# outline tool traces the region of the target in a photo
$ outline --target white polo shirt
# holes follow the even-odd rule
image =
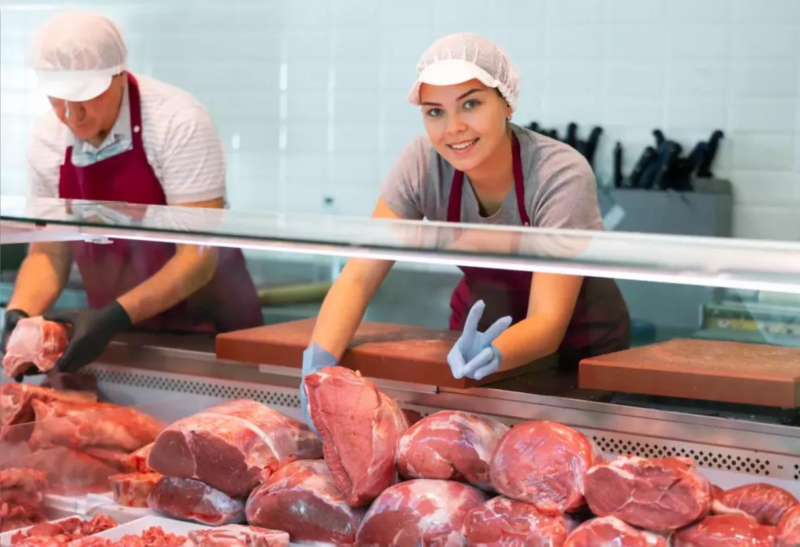
[[[224,147],[209,114],[199,102],[187,92],[144,76],[134,75],[139,86],[143,132],[142,137],[145,154],[164,190],[168,204],[183,204],[222,198],[225,193],[225,173],[226,165]],[[58,197],[60,166],[64,163],[66,147],[73,146],[74,164],[87,165],[129,149],[131,144],[130,110],[127,84],[118,118],[108,136],[99,148],[94,148],[89,142],[77,140],[68,128],[60,122],[53,111],[49,111],[37,121],[27,156],[27,161],[31,195],[38,197]]]

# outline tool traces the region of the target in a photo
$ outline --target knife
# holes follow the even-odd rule
[[[590,134],[589,138],[586,143],[585,148],[584,154],[590,166],[593,166],[593,160],[598,143],[600,137],[603,131],[601,127],[596,126]]]
[[[621,188],[623,180],[622,170],[623,150],[621,142],[617,141],[615,145],[613,159],[613,183],[615,188]]]
[[[664,143],[666,139],[663,132],[659,129],[656,129],[653,131],[653,135],[655,139],[656,145],[656,149],[660,148]]]
[[[564,142],[570,146],[577,149],[577,133],[578,127],[576,123],[570,122],[567,128],[566,138]]]
[[[669,184],[669,178],[670,172],[674,169],[676,160],[679,158],[682,148],[679,144],[673,141],[665,141],[659,149],[659,156],[654,171],[654,175],[649,187],[661,190],[667,189]]]
[[[651,146],[646,147],[637,161],[628,179],[627,186],[634,188],[639,188],[642,176],[646,170],[656,157],[656,150]]]
[[[724,133],[720,130],[715,130],[712,134],[707,145],[708,149],[697,169],[697,176],[700,178],[712,178],[711,166],[717,152],[720,140],[724,137]]]

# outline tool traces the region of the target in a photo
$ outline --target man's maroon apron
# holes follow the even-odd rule
[[[574,368],[581,359],[628,348],[630,344],[630,321],[627,306],[614,280],[586,277],[583,282],[570,323],[559,350],[559,362],[561,367]],[[465,275],[454,291],[451,300],[450,329],[462,330],[469,310],[479,300],[484,300],[486,308],[479,327],[483,331],[500,317],[511,315],[514,324],[527,318],[532,278],[532,273],[526,272],[470,267],[459,267]],[[525,207],[524,192],[524,179],[519,142],[514,138],[513,149],[513,164],[514,186],[519,214],[523,227],[532,225]],[[455,171],[452,181],[448,204],[447,222],[460,222],[464,173]]]
[[[67,148],[64,163],[60,168],[59,197],[66,199],[80,199],[123,202],[147,205],[167,205],[165,193],[146,156],[142,140],[141,100],[138,85],[134,77],[128,74],[131,125],[133,142],[132,149],[88,166],[79,167],[72,164],[72,147]],[[187,331],[228,331],[262,325],[262,315],[255,287],[246,267],[243,255],[239,249],[218,248],[218,265],[212,281],[187,299],[138,326],[162,330]],[[176,254],[175,244],[117,239],[109,244],[74,242],[70,244],[75,259],[82,276],[90,307],[96,308],[105,306],[154,275]]]

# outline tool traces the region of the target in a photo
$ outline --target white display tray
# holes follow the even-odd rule
[[[120,505],[115,503],[111,492],[99,494],[90,494],[74,496],[69,496],[53,494],[46,494],[44,501],[45,507],[50,510],[55,510],[61,513],[92,516],[100,514],[106,515],[116,520],[120,525],[148,516],[153,516],[157,514],[148,508],[133,508]]]
[[[25,532],[31,528],[32,526],[21,528],[5,532],[0,535],[0,546],[5,547],[11,547],[11,538],[16,534],[20,532]],[[70,518],[78,518],[85,521],[91,520],[92,516],[73,515],[75,516],[66,517],[48,521],[49,522],[60,522],[66,520]]]
[[[87,508],[88,514],[93,515],[103,514],[115,519],[121,524],[128,523],[138,519],[150,516],[159,516],[156,512],[149,508],[137,508],[120,505],[114,501],[113,496],[110,492],[105,494],[90,494],[86,496]]]

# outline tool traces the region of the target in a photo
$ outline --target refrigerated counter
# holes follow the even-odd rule
[[[0,212],[2,243],[58,241],[82,245],[103,245],[115,240],[136,240],[240,248],[268,267],[271,254],[307,256],[320,261],[356,257],[418,264],[417,277],[457,265],[590,276],[663,285],[666,289],[708,287],[732,294],[768,293],[788,318],[800,289],[800,244],[780,242],[473,226],[438,223],[187,209],[102,203],[3,197]],[[442,409],[461,409],[487,415],[509,424],[536,419],[554,420],[582,430],[607,454],[633,454],[645,457],[682,456],[693,458],[714,483],[727,487],[755,481],[774,483],[800,496],[800,431],[797,408],[743,405],[704,399],[702,392],[687,398],[607,391],[568,390],[556,395],[537,392],[536,382],[460,388],[420,382],[375,378],[375,384],[403,407],[427,414]],[[82,372],[96,376],[102,397],[123,405],[136,405],[169,422],[221,401],[240,397],[258,400],[294,418],[301,418],[298,395],[299,367],[273,363],[267,353],[261,362],[242,362],[217,358],[214,335],[159,332],[131,332],[114,340],[100,359]],[[764,336],[768,343],[780,346],[780,340]],[[686,325],[684,332],[697,331],[697,325]],[[414,315],[405,312],[402,323]],[[402,297],[392,304],[402,307]]]

